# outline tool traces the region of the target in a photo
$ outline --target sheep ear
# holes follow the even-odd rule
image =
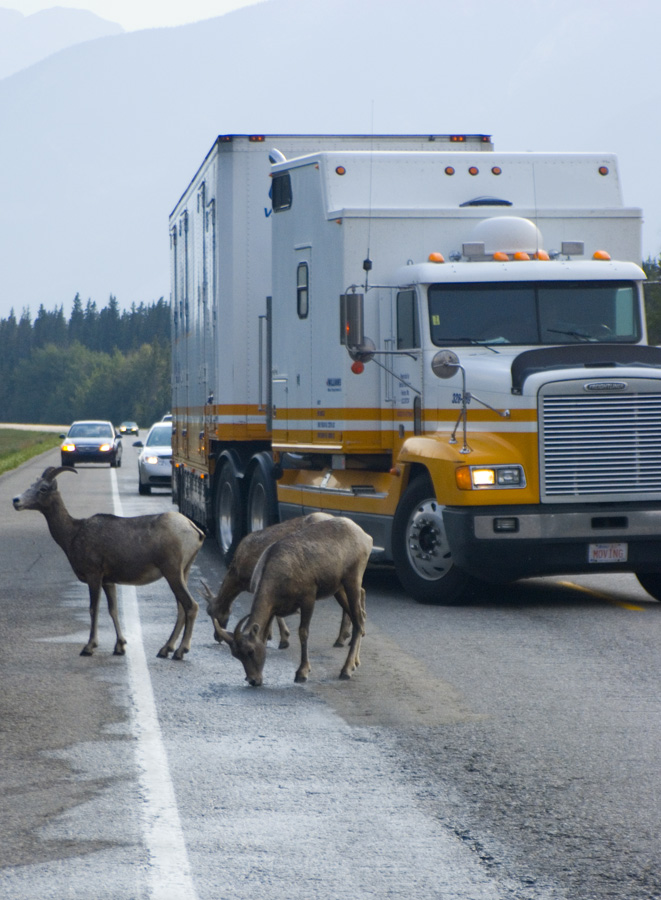
[[[255,622],[252,627],[250,632],[251,636],[255,638],[258,636],[260,628],[259,623]]]

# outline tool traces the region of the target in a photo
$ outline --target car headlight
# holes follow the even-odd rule
[[[526,487],[525,473],[521,465],[499,465],[497,466],[463,466],[458,468],[455,473],[457,486],[462,490],[478,490],[491,489],[522,488]]]
[[[99,451],[102,452],[107,452],[111,450],[112,449],[110,444],[106,443],[99,446]]]
[[[71,443],[67,442],[69,443],[64,443],[61,448],[62,451],[67,452],[71,452],[75,451],[76,447],[74,443]]]
[[[159,461],[159,457],[155,456],[149,456],[145,458],[145,462],[152,465],[157,464]]]

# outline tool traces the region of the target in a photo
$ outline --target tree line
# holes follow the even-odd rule
[[[149,305],[143,304],[120,311],[117,299],[111,295],[106,307],[99,309],[94,301],[88,300],[85,306],[77,293],[67,321],[62,306],[48,312],[41,304],[34,322],[28,309],[24,309],[18,320],[13,310],[6,319],[0,319],[0,421],[43,424],[66,424],[80,418],[103,418],[118,424],[123,420],[134,420],[144,427],[159,419],[170,406],[170,306],[163,298]],[[649,344],[661,345],[661,256],[655,260],[650,257],[643,265],[648,281],[645,286]]]
[[[142,303],[121,312],[116,298],[111,296],[106,306],[100,309],[91,299],[85,305],[77,294],[68,321],[61,306],[48,312],[42,303],[33,321],[29,309],[24,309],[18,319],[12,310],[7,318],[0,320],[0,421],[65,425],[76,419],[89,418],[108,419],[117,425],[124,420],[134,420],[144,427],[161,418],[170,406],[170,307],[163,298],[149,305]]]
[[[642,264],[648,280],[645,284],[645,296],[648,337],[649,343],[655,345],[661,345],[661,255],[655,260],[650,258]]]

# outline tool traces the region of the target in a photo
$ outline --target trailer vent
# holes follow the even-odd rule
[[[540,434],[541,500],[548,502],[578,502],[586,500],[625,501],[661,498],[661,392],[604,395],[546,395],[541,397]]]
[[[510,201],[495,197],[483,196],[459,204],[460,208],[475,207],[510,207],[514,204]]]

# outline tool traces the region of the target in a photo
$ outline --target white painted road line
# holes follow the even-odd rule
[[[118,596],[122,612],[122,619],[129,641],[127,648],[128,673],[131,704],[131,726],[136,739],[136,759],[139,771],[140,789],[143,800],[142,817],[145,843],[149,857],[150,896],[156,900],[197,900],[166,752],[158,719],[152,686],[144,648],[136,591],[133,586],[118,586]],[[115,515],[123,515],[115,470],[111,468],[111,480]]]

